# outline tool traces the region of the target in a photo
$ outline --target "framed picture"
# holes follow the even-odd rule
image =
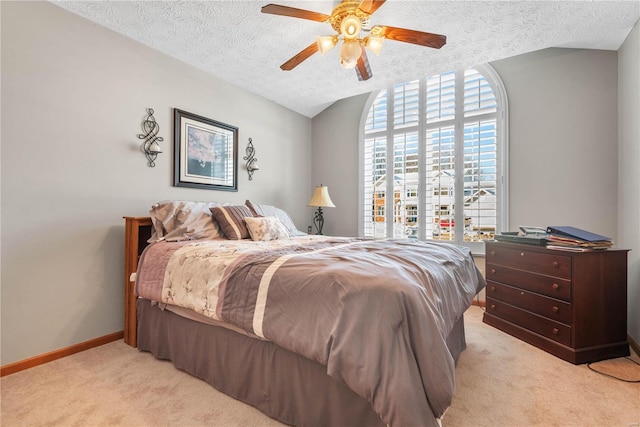
[[[237,184],[238,128],[174,108],[174,186],[229,191],[237,191]]]

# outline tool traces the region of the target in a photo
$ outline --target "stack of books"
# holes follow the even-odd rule
[[[549,226],[547,229],[547,247],[554,249],[574,250],[578,251],[593,250],[600,250],[609,248],[614,244],[611,238],[593,233],[570,226]]]

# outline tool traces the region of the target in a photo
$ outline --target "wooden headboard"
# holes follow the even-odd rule
[[[134,347],[137,347],[137,319],[135,287],[135,282],[130,280],[131,274],[137,271],[138,262],[143,250],[148,244],[147,240],[151,237],[152,231],[152,222],[150,217],[133,217],[125,216],[125,266],[124,289],[125,295],[124,316],[124,342]]]

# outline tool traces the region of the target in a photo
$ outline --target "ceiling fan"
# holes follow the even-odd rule
[[[294,68],[319,50],[323,54],[337,45],[341,38],[343,42],[340,51],[341,65],[346,68],[355,68],[359,80],[364,81],[370,79],[372,75],[365,48],[366,47],[378,55],[382,47],[383,40],[387,39],[440,49],[446,42],[446,36],[442,35],[395,27],[378,25],[369,28],[369,20],[371,15],[384,4],[386,0],[344,0],[333,9],[330,15],[281,5],[271,4],[262,7],[261,12],[271,14],[298,18],[329,23],[338,34],[330,36],[320,36],[315,41],[279,67],[283,70],[288,71]],[[361,39],[361,31],[370,33]]]

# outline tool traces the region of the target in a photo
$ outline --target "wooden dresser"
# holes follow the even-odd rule
[[[611,250],[580,252],[549,249],[545,247],[501,242],[486,242],[486,311],[482,321],[567,361],[578,364],[609,358],[629,355],[626,327],[627,315],[627,250]]]
[[[148,245],[147,241],[151,237],[152,227],[151,217],[124,217],[125,221],[125,271],[124,284],[125,300],[124,313],[125,317],[124,322],[124,342],[134,347],[137,347],[137,317],[135,288],[135,282],[130,280],[131,274],[137,272],[138,262],[144,248]]]

